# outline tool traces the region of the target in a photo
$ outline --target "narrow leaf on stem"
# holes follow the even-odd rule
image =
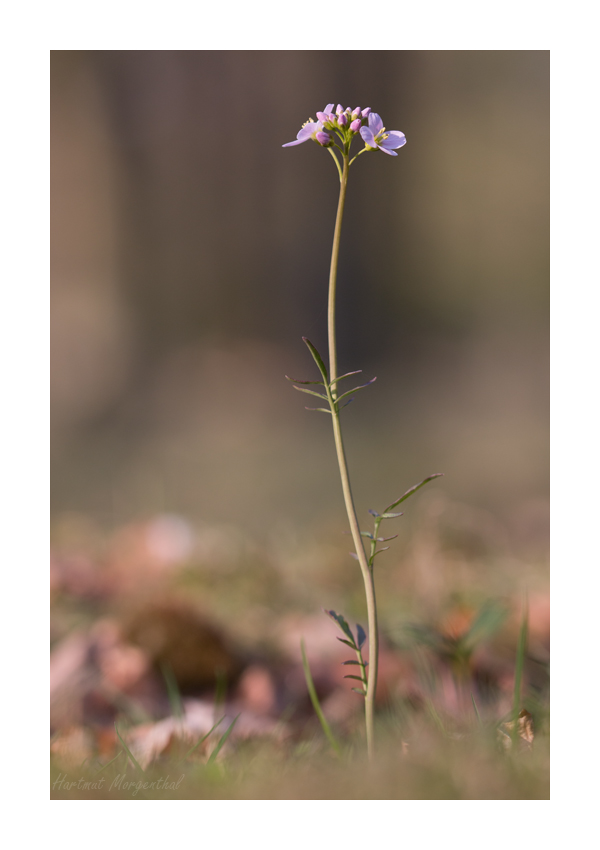
[[[340,381],[346,378],[354,375],[359,374],[363,371],[362,370],[358,370],[356,371],[343,374],[345,375],[340,376],[330,382],[330,387],[332,387]]]
[[[372,379],[364,385],[359,386],[353,389],[348,391],[341,395],[337,397],[336,401],[339,402],[344,399],[360,390],[369,386],[376,381],[376,377]]]
[[[329,383],[327,370],[323,361],[319,353],[312,343],[305,337],[303,337],[303,340],[309,349],[324,379],[327,384]]]
[[[312,395],[323,399],[328,402],[328,398],[326,395],[301,387],[294,386],[293,388],[298,391]]]
[[[306,381],[297,379],[293,379],[286,375],[285,374],[285,378],[289,381],[293,383],[304,384],[312,384],[324,386],[323,382],[321,381]]]
[[[384,514],[392,510],[408,498],[427,483],[436,478],[445,475],[442,473],[436,473],[429,476],[421,482],[408,490],[397,500],[386,507]]]

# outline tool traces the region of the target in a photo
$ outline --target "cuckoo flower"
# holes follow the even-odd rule
[[[323,113],[317,112],[318,121],[316,122],[311,118],[304,124],[298,133],[296,140],[282,146],[285,147],[301,144],[309,139],[313,139],[323,146],[327,146],[331,139],[324,131],[329,127],[325,128],[324,125],[329,115],[333,109],[333,104],[328,104]]]
[[[405,135],[398,131],[387,132],[379,115],[372,112],[370,107],[362,108],[328,104],[323,112],[316,112],[317,121],[310,119],[298,134],[297,140],[283,147],[299,144],[311,138],[327,149],[335,161],[340,181],[340,191],[333,240],[329,277],[328,316],[329,370],[318,352],[309,340],[303,338],[319,370],[322,380],[297,381],[296,390],[320,398],[323,406],[313,409],[331,416],[336,450],[344,500],[355,551],[351,554],[358,560],[364,581],[369,635],[369,676],[360,651],[365,639],[365,631],[358,625],[356,642],[344,618],[332,611],[328,612],[338,624],[346,636],[340,640],[356,651],[357,658],[343,663],[358,665],[361,675],[348,677],[360,680],[362,687],[356,690],[365,698],[365,720],[368,754],[372,759],[374,750],[374,711],[378,662],[378,633],[374,578],[374,558],[387,547],[377,550],[377,544],[391,538],[378,537],[379,524],[382,520],[400,517],[400,513],[391,511],[411,493],[420,488],[421,484],[411,490],[381,513],[371,512],[375,518],[374,534],[361,531],[355,509],[341,428],[340,413],[356,392],[365,388],[374,380],[345,392],[339,386],[339,382],[358,372],[338,375],[335,319],[337,274],[342,222],[350,167],[361,154],[378,148],[391,156],[396,156],[395,150],[406,143]],[[359,135],[365,147],[351,158],[351,146]],[[312,694],[312,681],[306,664],[305,671],[309,690]],[[365,552],[363,537],[370,539],[370,555]],[[325,392],[317,392],[306,384],[320,385]],[[424,483],[438,476],[430,476]]]
[[[377,113],[370,113],[368,116],[368,125],[361,127],[360,132],[362,138],[368,150],[377,148],[390,155],[397,156],[395,149],[399,148],[406,143],[406,137],[401,131],[386,131],[381,118]]]
[[[314,122],[311,118],[309,121],[304,124],[297,135],[297,139],[289,143],[284,144],[283,147],[293,146],[304,143],[310,139],[317,141],[321,144],[326,143],[331,138],[323,130],[323,126],[321,121]],[[322,137],[328,137],[324,140]]]

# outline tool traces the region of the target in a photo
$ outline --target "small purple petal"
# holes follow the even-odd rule
[[[355,119],[350,125],[350,129],[354,132],[358,132],[361,127],[361,120],[359,119]]]
[[[300,129],[297,135],[297,140],[283,145],[282,147],[297,145],[307,141],[312,138],[313,133],[322,130],[322,125],[320,121],[318,122],[310,122]]]
[[[385,148],[381,146],[383,145],[379,144],[377,146],[380,150],[389,155],[395,156],[399,155],[393,150],[390,150],[386,148]]]
[[[334,107],[333,103],[329,104],[328,104],[323,111],[326,113],[330,113],[333,111]]]
[[[372,108],[368,107],[362,110],[362,118],[366,118],[371,113],[371,109]]]
[[[365,144],[373,148],[377,147],[374,136],[371,130],[367,126],[362,126],[360,130],[360,134]]]
[[[371,130],[375,136],[382,130],[384,126],[381,117],[376,113],[370,113],[368,117],[368,125]]]
[[[406,137],[402,132],[398,131],[390,131],[387,138],[379,142],[379,146],[388,149],[396,149],[402,147],[406,142]]]

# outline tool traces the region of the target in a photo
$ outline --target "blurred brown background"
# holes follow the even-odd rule
[[[362,369],[379,380],[345,412],[347,445],[359,511],[384,504],[431,471],[445,471],[444,496],[493,512],[513,535],[545,540],[548,484],[549,53],[545,51],[53,51],[52,56],[52,502],[55,519],[71,511],[86,514],[105,527],[157,512],[182,514],[193,522],[228,523],[259,537],[290,525],[300,530],[325,520],[344,524],[329,422],[310,412],[282,376],[310,377],[313,368],[300,336],[326,350],[326,285],[338,183],[331,158],[313,143],[285,150],[303,121],[330,102],[373,107],[390,129],[401,129],[409,140],[396,160],[380,154],[361,158],[351,172],[339,278],[340,369]]]
[[[312,143],[284,150],[305,120],[330,102],[372,108],[408,138],[397,159],[377,153],[359,159],[351,172],[340,260],[338,326],[340,371],[361,369],[379,379],[344,412],[345,439],[360,520],[369,528],[368,508],[382,508],[431,472],[446,473],[413,498],[385,533],[401,535],[376,562],[382,645],[378,696],[425,706],[432,693],[440,710],[472,717],[471,693],[496,720],[509,710],[523,591],[528,591],[530,638],[525,678],[530,710],[542,724],[548,678],[548,499],[549,53],[545,51],[183,51],[52,52],[52,728],[111,728],[115,717],[165,716],[168,669],[181,689],[203,696],[224,676],[239,707],[273,718],[290,709],[309,722],[312,715],[299,658],[301,636],[328,716],[340,721],[359,708],[345,682],[334,627],[319,609],[326,605],[364,623],[364,590],[350,547],[329,419],[308,411],[283,375],[309,379],[316,369],[300,337],[307,335],[325,355],[328,268],[339,183],[330,155]],[[416,620],[429,661],[411,650]],[[479,623],[474,655],[468,630]]]

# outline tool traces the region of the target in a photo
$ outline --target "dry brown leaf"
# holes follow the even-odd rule
[[[532,749],[534,737],[533,720],[532,716],[527,710],[523,709],[520,713],[517,720],[517,731],[520,749]],[[513,742],[513,734],[515,725],[515,721],[508,721],[501,724],[498,730],[498,738],[500,742],[505,749],[511,749]]]

